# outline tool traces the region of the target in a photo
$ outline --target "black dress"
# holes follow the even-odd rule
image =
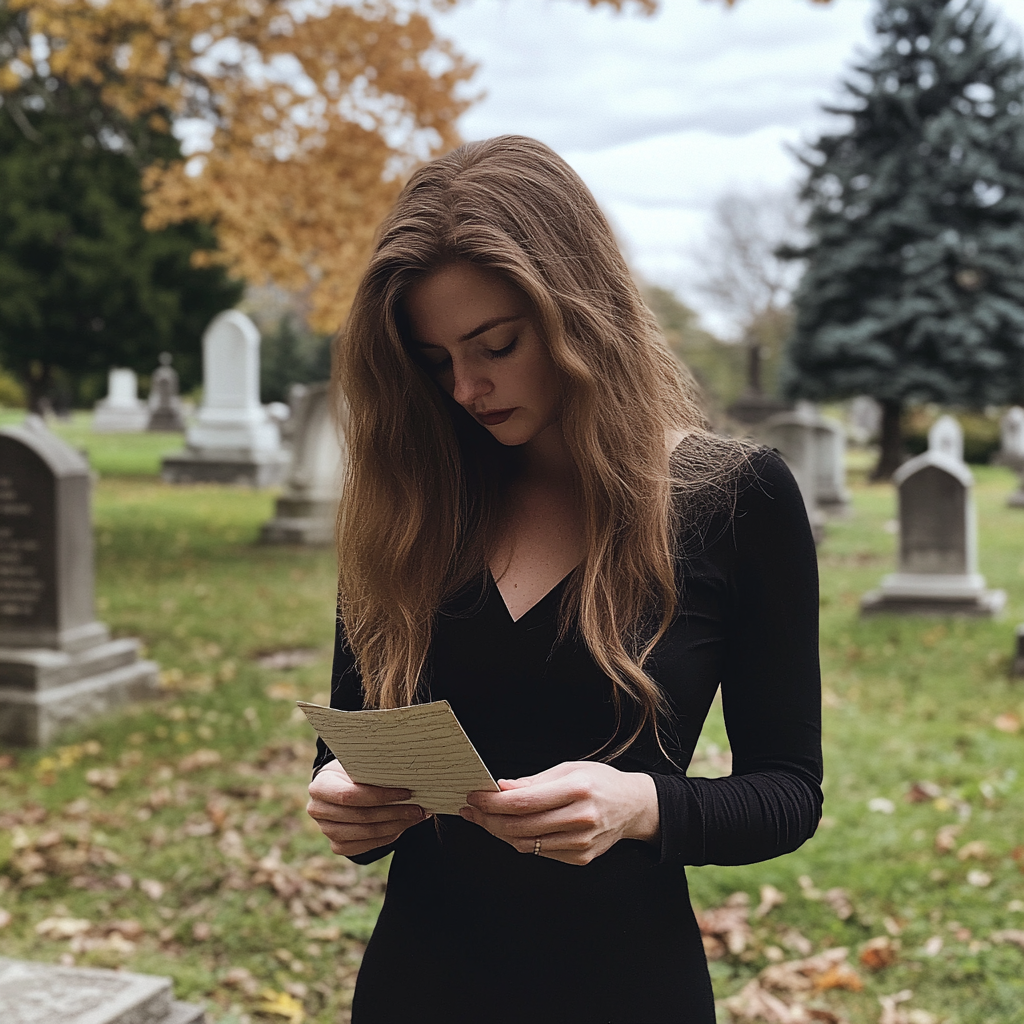
[[[818,601],[816,555],[803,502],[789,470],[775,453],[762,451],[741,471],[733,505],[708,514],[680,540],[680,613],[646,665],[669,698],[673,713],[665,745],[677,768],[647,738],[613,763],[618,769],[651,773],[659,796],[661,846],[625,839],[584,868],[524,854],[458,816],[440,816],[410,828],[391,846],[352,858],[366,864],[395,849],[384,905],[362,963],[354,999],[352,1024],[396,1024],[437,1021],[446,1024],[656,1024],[711,1024],[716,1017],[701,937],[690,905],[684,865],[754,863],[794,850],[813,834],[821,812],[820,695],[817,642]],[[565,580],[515,622],[492,580],[457,599],[439,616],[422,699],[447,699],[495,778],[517,778],[592,754],[615,731],[609,684],[576,637],[557,643],[557,612]],[[734,761],[732,777],[709,780],[683,775],[719,684]],[[360,684],[344,639],[338,639],[332,682],[332,706],[349,710],[361,708]],[[314,769],[333,758],[321,743]]]

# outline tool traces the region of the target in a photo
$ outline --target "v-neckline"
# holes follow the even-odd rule
[[[559,590],[576,570],[578,565],[572,568],[547,591],[518,617],[513,617],[489,565],[487,569],[489,581],[510,623],[515,625],[521,622],[536,609],[550,598],[552,594]]]

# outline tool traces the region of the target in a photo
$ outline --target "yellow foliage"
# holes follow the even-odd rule
[[[273,1015],[286,1018],[290,1024],[302,1024],[305,1016],[302,1002],[286,992],[279,992],[266,988],[261,993],[262,1003],[259,1008],[262,1014]]]

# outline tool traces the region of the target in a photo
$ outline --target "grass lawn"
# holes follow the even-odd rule
[[[0,757],[0,954],[116,967],[174,976],[177,997],[206,1002],[211,1022],[344,1022],[360,955],[382,898],[386,865],[357,868],[333,856],[303,810],[313,743],[293,699],[326,700],[335,572],[331,553],[258,546],[257,529],[272,514],[272,494],[206,486],[170,487],[155,479],[160,454],[181,444],[166,435],[93,436],[77,419],[59,431],[89,452],[100,475],[95,492],[99,616],[118,634],[139,636],[162,669],[167,695],[35,752],[5,750]],[[705,910],[722,907],[741,923],[731,929],[706,925],[716,992],[725,1001],[767,969],[841,947],[850,950],[843,970],[806,975],[817,1020],[875,1024],[884,1010],[878,998],[904,992],[885,1024],[1011,1024],[1024,1021],[1024,949],[1000,933],[1024,935],[1024,684],[1007,679],[1015,623],[1024,619],[1024,512],[1004,508],[1015,479],[1003,469],[976,469],[982,572],[1010,597],[1001,622],[857,617],[857,601],[894,563],[893,492],[863,483],[863,461],[854,460],[854,517],[831,526],[821,550],[826,816],[816,837],[795,854],[763,865],[690,870],[694,903]],[[695,771],[721,772],[727,743],[717,710],[706,729]],[[760,918],[751,912],[766,892],[776,906]]]

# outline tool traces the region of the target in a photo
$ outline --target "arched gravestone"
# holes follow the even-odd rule
[[[332,415],[329,386],[326,382],[306,386],[293,403],[293,462],[285,492],[276,502],[275,517],[263,525],[261,539],[268,543],[291,543],[311,545],[324,545],[332,543],[337,507],[342,487],[346,458],[343,441]]]
[[[1013,406],[1003,417],[1001,423],[1001,446],[997,461],[1021,474],[1021,479],[1017,491],[1010,495],[1006,503],[1011,507],[1024,507],[1024,410],[1019,406]]]
[[[893,476],[899,499],[899,571],[884,578],[879,589],[865,595],[861,605],[863,613],[887,613],[993,616],[1005,605],[1005,592],[987,590],[985,579],[977,570],[977,534],[973,496],[973,477],[966,465],[950,453],[962,450],[962,435],[955,421],[946,416],[931,429],[929,450],[904,464]]]
[[[172,483],[210,482],[233,483],[262,487],[282,482],[287,472],[291,456],[282,446],[278,427],[268,416],[259,400],[259,332],[251,320],[237,309],[218,313],[203,336],[204,398],[195,425],[188,429],[185,451],[164,458],[161,469],[164,479]]]
[[[172,366],[172,355],[164,351],[159,357],[160,366],[154,372],[151,378],[150,391],[148,403],[149,415],[147,430],[154,432],[184,432],[185,426],[179,394],[179,376]]]
[[[154,663],[138,660],[138,641],[131,639],[110,640],[107,628],[94,618],[92,545],[89,466],[79,454],[47,430],[39,417],[29,417],[24,426],[0,430],[0,741],[31,746],[48,743],[62,726],[80,721],[120,703],[154,693],[158,672]]]
[[[947,415],[940,416],[928,431],[928,450],[944,454],[957,461],[962,463],[964,456],[964,445],[963,430],[959,423],[954,417]]]
[[[146,429],[148,414],[146,407],[137,397],[137,376],[133,370],[116,368],[109,371],[108,380],[108,396],[95,405],[92,428],[96,432],[140,432]]]

